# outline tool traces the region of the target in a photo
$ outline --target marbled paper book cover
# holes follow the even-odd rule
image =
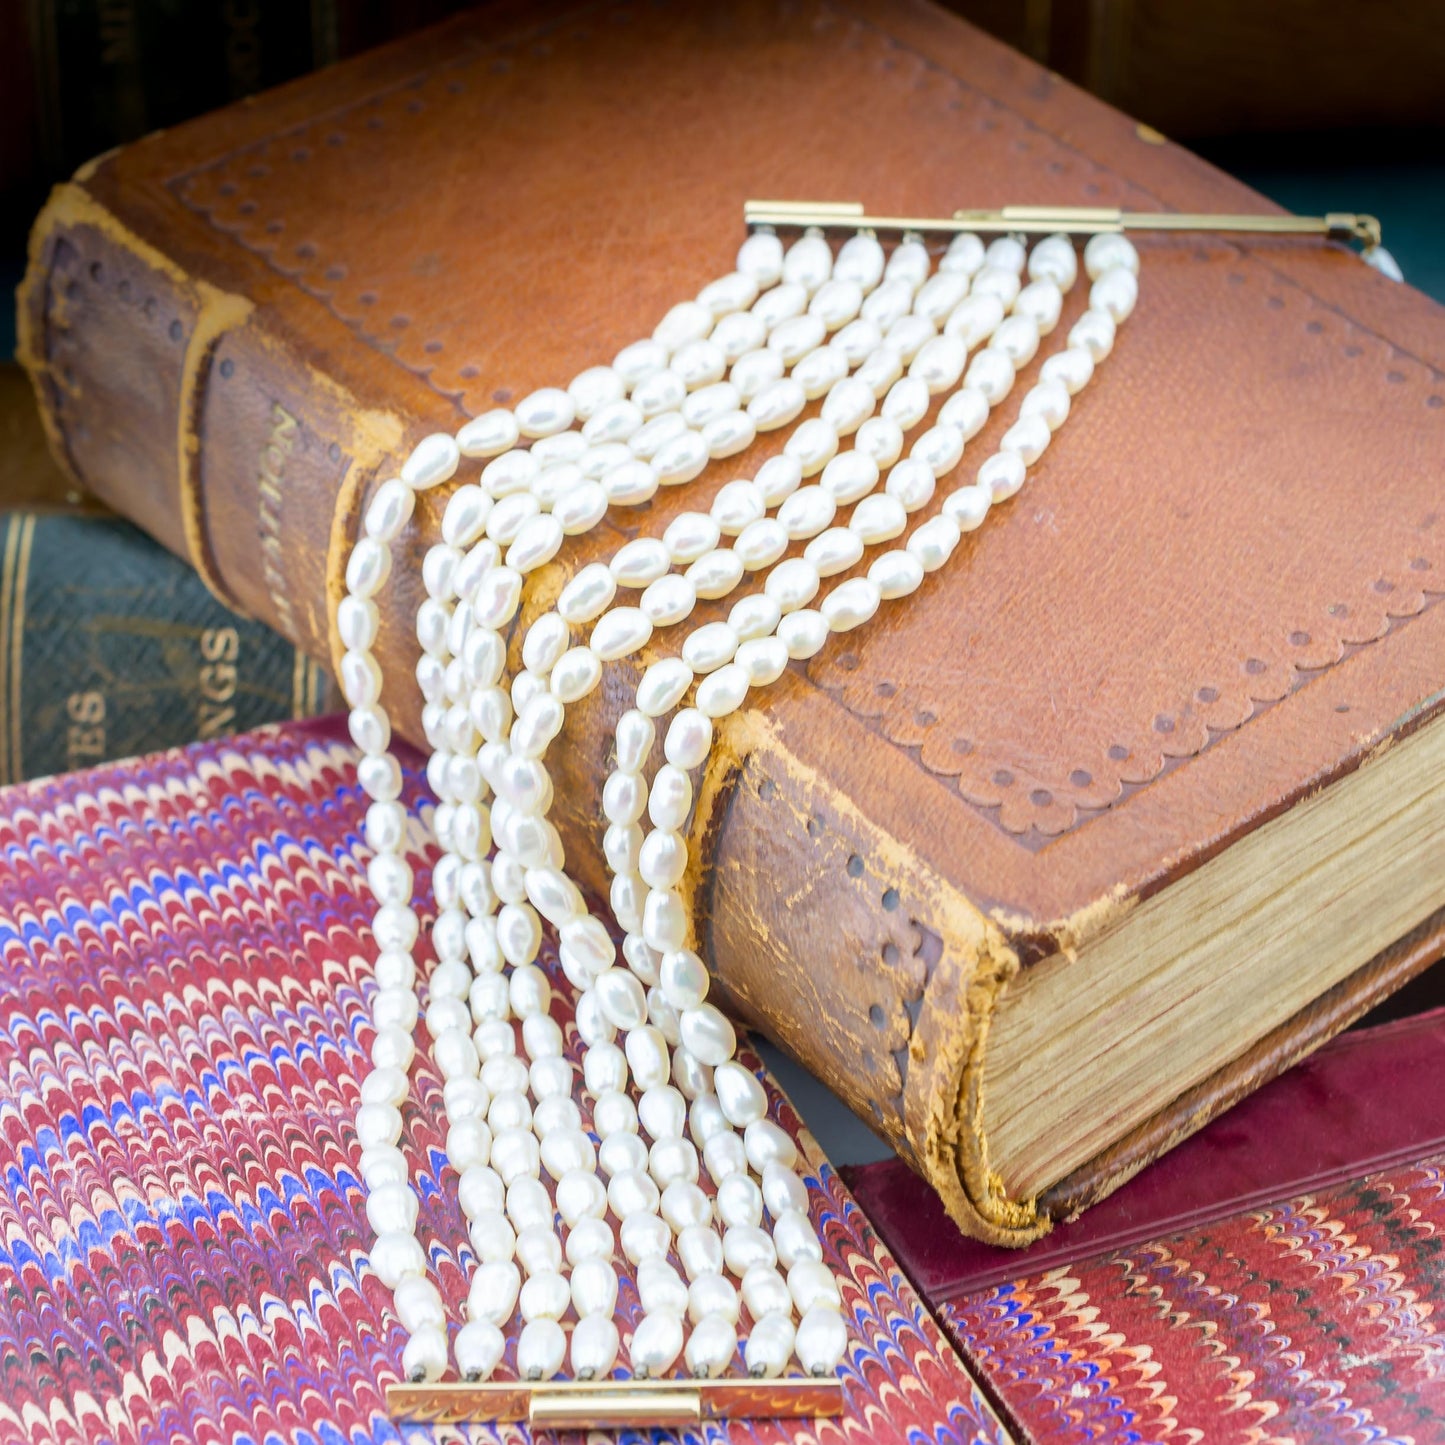
[[[301,723],[0,791],[0,1442],[355,1442],[430,1438],[431,1431],[388,1420],[383,1389],[396,1379],[404,1334],[371,1267],[353,1122],[370,1042],[370,972],[352,961],[372,953],[354,755],[337,722]],[[843,1368],[846,1409],[840,1420],[714,1425],[683,1439],[844,1442],[1005,1442],[1010,1439],[953,1349],[782,1097],[773,1091],[774,1116],[802,1138],[813,1211],[831,1267],[840,1273],[852,1340]],[[455,1319],[471,1257],[444,1150],[439,1079],[419,1058],[403,1143],[419,1172],[423,1230]],[[638,1310],[626,1283],[619,1322],[625,1341]],[[431,859],[413,856],[425,907]],[[408,799],[426,807],[414,768]]]

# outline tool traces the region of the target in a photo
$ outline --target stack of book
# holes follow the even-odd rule
[[[1021,497],[905,606],[793,672],[730,723],[701,896],[709,961],[733,1009],[812,1069],[899,1151],[932,1206],[931,1234],[1011,1247],[1042,1240],[1428,966],[1445,948],[1445,324],[1438,309],[1337,246],[1198,237],[1145,244],[1142,302],[1112,359]],[[925,3],[814,4],[485,10],[109,155],[55,193],[38,222],[20,305],[22,349],[56,454],[73,477],[194,569],[196,585],[284,637],[293,658],[331,659],[340,564],[368,496],[417,437],[603,360],[731,262],[747,196],[859,200],[893,215],[1029,201],[1199,211],[1260,209],[1260,198]],[[367,1414],[398,1355],[388,1318],[366,1314],[349,1127],[362,977],[348,970],[360,918],[322,925],[358,868],[354,789],[336,736],[291,727],[6,796],[26,847],[88,851],[114,792],[141,822],[176,795],[174,871],[227,879],[230,859],[274,850],[283,873],[249,876],[239,943],[204,937],[183,966],[146,946],[114,973],[116,992],[265,966],[275,980],[226,1027],[289,1044],[254,1085],[261,1112],[235,1105],[220,1058],[182,1061],[215,1084],[153,1084],[134,1126],[207,1141],[226,1162],[138,1163],[116,1217],[188,1257],[236,1261],[232,1297],[174,1306],[149,1346],[126,1334],[117,1376],[174,1369],[175,1433],[251,1428],[266,1398],[287,1431],[358,1424],[350,1403],[298,1408],[247,1340],[286,1358],[285,1331],[326,1380],[306,1400],[334,1401],[332,1366],[368,1377]],[[984,1372],[1002,1425],[838,1181],[814,1155],[816,1215],[859,1285],[844,1434],[1001,1439],[1036,1427],[1008,1406],[1021,1358]],[[557,806],[569,857],[594,889],[602,879],[594,770],[625,689],[604,686],[569,724]],[[425,494],[382,598],[381,662],[394,697],[412,670],[417,568],[441,501]],[[298,1210],[331,1232],[335,1309],[288,1254],[258,1257],[254,1240]],[[24,970],[61,884],[27,874],[6,899],[9,965]],[[100,1304],[64,1346],[42,1333],[55,1305],[24,1284],[57,1379],[113,1328]],[[119,1003],[140,1059],[152,1024],[202,1039],[229,1012],[220,991],[184,1027],[150,1005]],[[649,532],[759,463],[766,445],[650,506]],[[280,756],[291,771],[254,836],[240,810]],[[72,942],[113,938],[135,948],[143,901]],[[269,1119],[298,1080],[315,1093],[310,1123]],[[606,529],[545,577],[548,590],[622,534]],[[225,858],[194,856],[217,822],[234,829]],[[198,1365],[227,1383],[204,1400],[186,1381]],[[420,741],[415,706],[398,723]]]

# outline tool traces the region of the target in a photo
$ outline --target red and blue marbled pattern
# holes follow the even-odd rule
[[[323,1445],[429,1435],[388,1421],[381,1392],[396,1376],[403,1335],[371,1270],[352,1122],[370,1038],[367,903],[353,755],[335,724],[294,724],[242,738],[4,790],[0,805],[0,1442],[252,1442]],[[841,1271],[854,1340],[844,1368],[847,1412],[839,1421],[709,1428],[708,1440],[859,1442],[1003,1442],[1008,1439],[964,1367],[807,1135],[812,1206],[834,1268]],[[437,1077],[419,1061],[404,1141],[421,1172],[423,1228],[446,1294],[458,1304],[469,1259],[463,1222],[447,1185]],[[775,1093],[775,1114],[797,1133],[798,1119]],[[429,862],[412,857],[425,895]]]
[[[1188,1442],[1205,1445],[1421,1445],[1445,1440],[1445,1159],[1430,1159],[1221,1220],[1192,1231],[1055,1269],[942,1305],[945,1326],[1027,1438],[1053,1445],[1082,1445],[1086,1442]]]

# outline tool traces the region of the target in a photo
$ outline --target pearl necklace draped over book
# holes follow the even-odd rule
[[[1121,234],[1095,235],[1083,250],[1091,303],[1025,396],[998,448],[931,518],[908,530],[1055,324],[1078,269],[1071,240],[955,237],[935,270],[923,241],[906,235],[888,255],[870,232],[839,247],[810,230],[788,248],[766,229],[745,240],[733,270],[669,312],[651,335],[570,381],[421,441],[396,477],[376,488],[350,559],[337,619],[352,737],[361,750],[376,948],[375,1042],[358,1121],[376,1268],[409,1335],[401,1368],[414,1381],[439,1379],[452,1354],[465,1380],[490,1377],[518,1312],[517,1370],[527,1380],[606,1377],[618,1363],[616,1250],[634,1264],[643,1316],[625,1351],[634,1377],[722,1376],[741,1355],[750,1376],[832,1376],[848,1345],[838,1292],[810,1223],[792,1141],[767,1119],[759,1081],[734,1059],[734,1027],[712,1003],[681,892],[695,777],[710,755],[714,722],[889,601],[910,595],[997,506],[1018,492],[1137,301],[1138,254]],[[412,953],[420,931],[403,846],[405,818],[374,644],[393,542],[410,521],[416,491],[448,483],[470,459],[488,461],[453,492],[422,570],[426,594],[416,618],[436,836],[434,967],[423,985]],[[545,758],[571,705],[599,685],[604,664],[629,656],[756,574],[763,583],[646,669],[616,729],[614,768],[599,788],[612,913],[625,934],[621,950],[566,873]],[[476,1259],[463,1323],[449,1352],[445,1310],[416,1231],[418,1204],[398,1142],[419,1019],[446,1084],[447,1151]],[[752,477],[728,482],[712,503],[580,570],[522,638],[522,671],[507,679],[507,640],[529,576],[614,507],[634,506],[795,421],[819,397],[822,405]],[[535,962],[544,924],[556,929],[562,966],[573,987],[594,1134],[585,1133],[546,978]],[[668,717],[661,768],[644,777],[659,722]],[[904,533],[860,575],[824,585]],[[903,449],[940,394],[936,422]]]

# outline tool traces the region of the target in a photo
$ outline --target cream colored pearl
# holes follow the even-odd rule
[[[817,316],[806,313],[783,321],[773,328],[766,345],[781,357],[785,365],[789,367],[823,343],[826,336],[825,323]]]
[[[646,1018],[646,1005],[642,985],[629,971],[613,967],[599,974],[595,987],[605,1015],[615,1027],[625,1030],[632,1030],[642,1025]]]
[[[765,686],[776,680],[786,669],[789,658],[785,645],[775,637],[758,637],[740,644],[736,657],[736,664],[742,668],[747,676],[750,686],[759,687]]]
[[[917,590],[923,580],[925,569],[921,561],[906,550],[892,550],[877,558],[870,567],[867,576],[868,580],[877,586],[881,599],[890,600],[906,596]]]
[[[650,666],[639,683],[637,691],[638,710],[650,717],[661,716],[675,707],[693,681],[693,669],[682,659],[665,659]]]
[[[896,352],[903,363],[907,364],[912,362],[926,343],[937,334],[933,323],[919,316],[909,315],[900,319],[889,328],[885,338],[886,344]]]
[[[715,1378],[726,1373],[737,1352],[737,1334],[734,1322],[718,1314],[709,1314],[697,1319],[688,1337],[684,1355],[688,1370],[695,1378]]]
[[[609,1260],[613,1257],[615,1244],[610,1226],[599,1215],[582,1217],[570,1228],[566,1245],[566,1258],[575,1267],[582,1259],[593,1258]]]
[[[819,611],[809,609],[800,609],[782,618],[778,628],[778,636],[787,648],[792,660],[805,660],[815,655],[827,641],[830,634],[828,623]]]
[[[791,558],[779,563],[769,575],[765,583],[765,594],[775,601],[781,613],[791,613],[808,604],[816,594],[819,586],[819,571],[807,558]]]
[[[832,496],[819,485],[803,488],[789,496],[778,509],[777,520],[785,529],[788,537],[794,539],[812,538],[831,524],[838,505]]]
[[[689,616],[696,605],[696,593],[691,583],[685,578],[674,574],[660,577],[648,584],[639,603],[640,608],[656,628],[673,625]]]
[[[1138,283],[1134,273],[1122,267],[1116,267],[1102,273],[1091,287],[1089,299],[1091,309],[1101,310],[1107,313],[1115,323],[1125,320],[1131,315],[1138,298]]]
[[[674,351],[691,342],[707,335],[713,324],[713,314],[709,307],[698,301],[684,301],[673,306],[658,324],[653,333],[653,339],[670,351]]]
[[[752,307],[752,314],[762,319],[770,331],[783,322],[802,313],[807,303],[808,293],[805,287],[786,281],[772,290],[763,292]]]
[[[402,1359],[402,1373],[405,1378],[412,1381],[430,1381],[438,1379],[445,1371],[448,1363],[447,1341],[444,1329],[437,1327],[427,1327],[411,1335],[404,1348]]]
[[[1033,280],[1051,279],[1063,292],[1069,290],[1076,281],[1078,269],[1074,246],[1070,237],[1061,234],[1047,237],[1034,246],[1029,256],[1028,273]]]
[[[797,458],[804,476],[815,475],[837,454],[839,443],[838,433],[829,421],[821,417],[813,417],[801,423],[785,445],[784,454]]]
[[[875,322],[861,316],[842,327],[830,340],[829,347],[841,354],[849,366],[858,365],[883,342],[882,331]]]
[[[919,458],[915,446],[915,455],[893,467],[885,485],[887,495],[896,499],[910,513],[922,508],[932,497],[936,488],[935,471],[929,460]],[[956,435],[954,429],[947,428]]]
[[[999,443],[1000,452],[1017,452],[1026,465],[1032,465],[1046,451],[1051,439],[1051,431],[1046,419],[1037,415],[1025,415],[1005,432]]]
[[[860,313],[863,319],[871,322],[881,330],[885,331],[911,310],[916,288],[907,281],[898,277],[890,276],[864,300]]]
[[[702,337],[687,343],[676,351],[669,362],[669,370],[680,379],[688,392],[719,381],[725,373],[727,363],[722,349],[713,341]]]
[[[952,388],[962,374],[967,357],[967,348],[963,341],[955,337],[944,335],[932,337],[921,346],[910,364],[909,378],[920,380],[925,384],[930,395],[937,395]]]
[[[373,537],[363,537],[357,542],[348,560],[345,577],[348,593],[360,599],[367,599],[375,595],[385,583],[391,571],[391,553],[386,545]]]
[[[847,356],[834,345],[822,345],[797,362],[792,373],[809,400],[823,396],[839,381],[848,374],[849,366]]]
[[[914,313],[937,325],[941,324],[970,290],[968,277],[957,271],[940,271],[923,284],[914,301]]]
[[[370,1253],[371,1266],[387,1287],[394,1290],[403,1279],[410,1277],[424,1277],[427,1267],[426,1256],[410,1229],[379,1233]]]
[[[1000,350],[990,347],[979,352],[973,357],[966,374],[966,385],[982,393],[992,407],[1004,398],[1012,387],[1016,373],[1012,361]]]
[[[739,644],[739,638],[731,626],[723,622],[713,622],[694,629],[684,641],[682,647],[682,658],[695,674],[711,673],[731,660]]]
[[[540,471],[540,464],[529,451],[513,450],[497,456],[483,468],[480,478],[481,486],[492,498],[497,499],[525,490]]]
[[[847,1350],[847,1328],[842,1316],[836,1308],[826,1305],[817,1305],[805,1313],[797,1326],[794,1346],[799,1362],[807,1374],[816,1377],[824,1377],[833,1374]]]
[[[1082,347],[1071,347],[1048,358],[1040,369],[1041,384],[1057,382],[1063,386],[1070,397],[1077,394],[1091,379],[1094,369],[1094,359],[1090,352]]]
[[[856,433],[854,446],[859,453],[871,459],[880,470],[893,464],[901,454],[904,440],[903,430],[893,418],[873,417],[863,423]]]
[[[656,734],[655,725],[649,715],[639,709],[630,709],[619,718],[615,731],[617,767],[622,773],[633,774],[640,773],[653,746]],[[619,817],[616,821],[633,821]]]
[[[1084,261],[1087,274],[1093,280],[1114,269],[1121,267],[1137,277],[1139,269],[1139,258],[1135,248],[1128,238],[1120,234],[1105,232],[1091,237],[1084,247]]]
[[[774,430],[792,421],[802,411],[807,399],[801,385],[790,377],[784,377],[769,384],[748,402],[747,409],[759,431]]]
[[[1040,336],[1046,336],[1054,330],[1058,323],[1062,307],[1062,292],[1056,284],[1049,280],[1037,280],[1022,289],[1015,303],[1015,313],[1033,322]]]
[[[624,1256],[636,1266],[644,1260],[655,1258],[665,1259],[672,1242],[671,1233],[664,1221],[654,1213],[639,1213],[621,1221],[620,1238]]]
[[[1006,306],[999,296],[985,292],[969,296],[956,307],[944,324],[943,335],[958,339],[971,351],[994,332],[1004,319]]]
[[[595,625],[589,641],[590,649],[604,662],[613,661],[629,655],[645,645],[652,635],[652,623],[640,609],[632,607],[618,607],[605,614]]]
[[[380,541],[389,542],[397,537],[411,519],[415,504],[414,489],[398,477],[384,482],[377,489],[366,509],[363,524],[365,534]]]
[[[1116,323],[1109,310],[1091,307],[1075,323],[1068,336],[1069,347],[1080,347],[1088,351],[1095,363],[1105,359],[1111,351],[1115,337]]]
[[[799,1259],[788,1271],[787,1280],[789,1290],[799,1314],[805,1314],[821,1305],[835,1309],[841,1308],[841,1294],[831,1271],[819,1261],[811,1258]]]
[[[824,468],[819,484],[840,506],[849,505],[868,493],[876,486],[879,474],[878,464],[870,457],[855,450],[840,454]]]
[[[558,388],[542,388],[530,394],[517,403],[514,412],[520,432],[525,437],[544,437],[568,429],[575,416],[575,403],[568,393]]]
[[[771,1238],[765,1230],[758,1226],[736,1225],[725,1229],[723,1244],[727,1270],[740,1279],[744,1279],[756,1267],[770,1268],[776,1263],[776,1254]]]
[[[737,270],[705,286],[696,299],[718,318],[739,311],[753,304],[758,295],[759,283],[756,278]]]
[[[833,575],[851,568],[861,557],[864,550],[862,540],[847,527],[835,527],[827,530],[811,541],[804,550],[804,557],[815,569],[821,577]]]
[[[885,493],[871,495],[862,499],[857,505],[850,520],[849,526],[866,546],[894,538],[901,534],[907,523],[907,513],[897,498]]]
[[[991,404],[982,391],[970,386],[954,393],[939,411],[938,424],[951,426],[960,432],[965,443],[979,432],[987,422]]]
[[[761,1085],[752,1073],[734,1060],[718,1065],[714,1075],[714,1084],[718,1101],[726,1118],[735,1126],[741,1128],[765,1116],[767,1107],[766,1095]]]
[[[777,519],[764,517],[750,524],[735,539],[732,550],[746,571],[756,571],[768,566],[779,558],[786,549],[789,539],[787,531]]]
[[[706,513],[686,512],[676,516],[663,533],[663,540],[675,564],[683,565],[693,561],[716,547],[721,532],[715,520]]]
[[[638,871],[644,882],[654,889],[671,889],[681,881],[687,867],[687,848],[682,836],[674,831],[658,829],[650,834],[641,848],[638,863]]]
[[[976,235],[964,232],[954,237],[939,264],[940,271],[947,273],[954,272],[968,276],[975,274],[984,265],[985,251],[984,245]]]
[[[941,422],[923,433],[914,444],[910,453],[911,457],[923,461],[935,476],[943,476],[957,465],[962,456],[964,448],[964,436],[958,428]]]
[[[660,485],[675,485],[691,480],[701,473],[709,459],[709,446],[701,433],[691,430],[684,430],[664,443],[657,451],[652,460],[653,469]]]
[[[731,1059],[736,1048],[736,1034],[730,1022],[711,1004],[704,1003],[683,1011],[680,1017],[682,1043],[700,1062],[712,1066],[720,1065]]]
[[[568,650],[557,662],[551,672],[549,684],[553,696],[565,704],[572,704],[590,694],[601,680],[601,662],[589,648],[579,647]]]
[[[451,436],[443,433],[434,433],[419,442],[401,469],[400,479],[416,490],[426,490],[450,479],[455,473],[460,460],[459,445]]]
[[[781,610],[777,602],[765,592],[745,596],[735,604],[729,613],[728,624],[743,642],[771,635],[781,615]]]
[[[642,409],[635,401],[623,397],[604,404],[584,423],[581,433],[585,441],[594,446],[600,446],[625,442],[641,428],[645,419]]]
[[[1062,382],[1055,380],[1044,380],[1035,385],[1025,396],[1020,408],[1020,418],[1038,416],[1046,423],[1051,431],[1056,431],[1067,418],[1071,406],[1070,393]]]
[[[798,488],[802,479],[802,466],[795,457],[783,454],[770,457],[759,469],[756,475],[755,482],[766,507],[775,507]]]
[[[731,313],[719,320],[710,338],[721,350],[727,363],[731,366],[742,356],[764,348],[768,329],[763,319],[747,311]]]
[[[515,418],[511,411],[504,409],[494,409],[475,418],[463,425],[456,435],[456,442],[461,455],[470,458],[492,457],[508,450],[516,445],[520,432]]]
[[[735,663],[729,663],[706,677],[697,689],[696,705],[708,718],[717,719],[736,711],[745,697],[749,685],[746,672]]]
[[[785,1281],[772,1264],[760,1264],[748,1270],[741,1280],[741,1292],[744,1303],[755,1321],[776,1313],[788,1314],[792,1307],[792,1298]]]
[[[695,767],[705,761],[710,751],[713,735],[712,722],[696,708],[689,708],[678,712],[670,723],[664,744],[664,754],[667,762],[683,769]]]
[[[781,1265],[789,1269],[800,1260],[822,1261],[822,1246],[810,1219],[803,1211],[789,1208],[774,1218],[772,1230],[774,1243]]]
[[[785,283],[801,285],[810,293],[820,288],[830,277],[834,265],[831,247],[819,231],[809,230],[787,250],[784,260],[783,276]]]
[[[973,296],[991,295],[998,298],[1005,308],[1011,308],[1021,287],[1021,283],[1018,274],[990,266],[981,271],[973,280]]]
[[[744,410],[733,410],[710,420],[701,426],[701,438],[709,458],[720,459],[735,455],[749,447],[756,438],[757,428],[752,418]]]
[[[522,1331],[518,1343],[518,1373],[522,1379],[534,1382],[553,1378],[562,1365],[566,1350],[566,1335],[555,1319],[546,1316],[528,1321]]]
[[[666,1374],[682,1351],[684,1335],[680,1316],[672,1313],[647,1313],[640,1322],[632,1337],[629,1353],[634,1375],[639,1378],[653,1378]]]
[[[709,600],[724,596],[734,588],[740,580],[744,570],[742,561],[731,548],[719,548],[705,554],[692,563],[684,574],[693,586],[699,598]]]
[[[783,377],[785,369],[780,355],[763,347],[745,352],[735,361],[730,372],[730,381],[736,388],[743,403],[748,405],[768,388]]]

